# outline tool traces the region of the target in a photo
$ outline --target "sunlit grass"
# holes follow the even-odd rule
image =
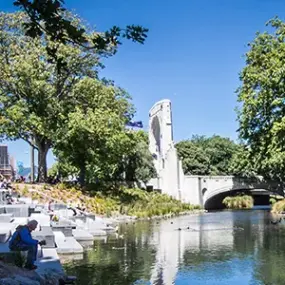
[[[252,196],[244,195],[242,196],[236,196],[232,197],[228,196],[229,197],[224,198],[222,203],[229,209],[249,209],[253,207],[254,203]]]
[[[49,187],[43,186],[37,189],[37,192],[29,192],[27,186],[21,188],[17,187],[16,188],[19,193],[24,196],[28,196],[39,201],[39,202],[46,203],[52,199],[59,202],[63,202],[75,206],[79,205],[84,208],[89,212],[97,214],[109,216],[122,215],[128,215],[135,216],[139,218],[143,218],[156,216],[160,216],[168,214],[176,215],[183,212],[187,212],[200,209],[200,206],[183,203],[167,195],[156,192],[147,192],[146,190],[136,189],[130,189],[125,187],[121,187],[117,189],[113,189],[105,193],[92,191],[84,192],[81,189],[73,187],[69,187],[64,184],[59,184],[53,187]]]

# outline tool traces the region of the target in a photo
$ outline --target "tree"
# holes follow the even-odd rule
[[[190,140],[185,140],[187,141],[182,141],[176,144],[176,146],[180,159],[182,159],[182,163],[183,169],[185,174],[190,175],[209,175],[210,171],[209,172],[210,161],[208,156],[203,148],[192,141]]]
[[[235,176],[242,177],[253,178],[258,176],[258,173],[256,169],[255,165],[250,158],[250,153],[248,149],[245,145],[241,144],[237,146],[237,150],[234,153],[230,162],[229,169],[230,173]]]
[[[130,97],[124,90],[111,85],[107,85],[103,82],[97,79],[91,78],[85,78],[76,84],[70,95],[76,100],[77,104],[75,108],[68,113],[66,123],[58,132],[60,138],[54,143],[54,149],[59,159],[63,159],[79,170],[79,180],[82,186],[85,182],[94,183],[99,180],[111,179],[117,170],[118,164],[123,154],[127,153],[127,149],[129,144],[129,139],[126,132],[125,127],[126,122],[133,116],[133,108],[129,101]]]
[[[45,181],[47,172],[46,161],[46,156],[48,151],[53,145],[57,138],[58,131],[66,122],[68,113],[77,106],[76,98],[71,96],[72,90],[77,83],[85,77],[97,78],[97,71],[100,64],[98,54],[71,45],[57,44],[58,55],[64,59],[66,68],[58,71],[57,64],[50,61],[50,57],[46,51],[46,45],[52,46],[56,44],[48,37],[37,38],[33,39],[25,36],[24,31],[25,15],[21,13],[8,14],[0,13],[0,20],[0,130],[0,134],[7,139],[23,139],[38,150],[39,181]],[[74,22],[81,26],[80,20],[74,17]]]
[[[86,28],[75,24],[72,18],[68,17],[69,14],[64,7],[64,0],[16,0],[13,4],[26,13],[27,17],[24,26],[26,35],[35,38],[42,37],[44,34],[50,37],[51,41],[62,44],[70,43],[84,47],[105,55],[109,55],[113,54],[117,51],[117,47],[121,44],[120,40],[123,38],[130,39],[135,42],[144,43],[147,36],[148,29],[137,25],[129,25],[123,29],[115,26],[103,33],[93,33],[92,36],[86,34]],[[58,50],[56,46],[51,47],[47,45],[46,48],[47,52],[58,66],[59,69],[66,63],[59,59],[57,54]]]
[[[142,131],[130,131],[129,134],[130,142],[131,142],[129,151],[124,157],[123,161],[124,165],[124,169],[126,176],[125,178],[127,182],[132,182],[130,183],[137,182],[139,185],[142,181],[145,184],[152,178],[156,177],[156,171],[153,163],[153,159],[148,146],[148,136],[146,132]]]
[[[277,179],[284,182],[285,166],[285,102],[284,98],[285,90],[285,41],[285,23],[276,18],[267,23],[275,30],[271,33],[266,32],[261,34],[257,34],[256,38],[249,45],[250,49],[246,55],[246,65],[240,74],[241,86],[237,91],[238,95],[238,101],[241,103],[238,109],[239,133],[240,137],[248,147],[250,161],[256,168],[259,174],[266,178]]]
[[[176,144],[179,156],[182,160],[183,169],[186,174],[197,175],[231,175],[230,164],[234,154],[237,150],[237,146],[234,142],[227,138],[223,138],[219,136],[214,135],[214,136],[207,138],[203,136],[193,136],[191,140],[183,141]]]

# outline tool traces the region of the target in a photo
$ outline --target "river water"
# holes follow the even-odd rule
[[[85,253],[83,260],[70,262],[64,266],[68,273],[77,276],[78,284],[87,285],[168,285],[174,284],[179,285],[200,285],[210,284],[224,285],[233,284],[244,285],[248,284],[255,285],[263,284],[270,285],[285,284],[285,227],[282,223],[275,225],[271,224],[272,218],[267,210],[252,210],[250,211],[230,211],[216,212],[157,221],[138,222],[121,225],[119,236],[112,236],[105,240],[96,240],[93,249]]]

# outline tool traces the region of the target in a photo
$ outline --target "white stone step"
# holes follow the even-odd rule
[[[64,274],[64,271],[61,264],[58,256],[57,251],[54,247],[54,249],[50,248],[43,248],[42,251],[42,257],[40,258],[36,261],[36,265],[38,266],[37,273],[41,274],[45,274],[49,272],[47,271],[54,271],[59,273],[60,274]]]
[[[13,234],[17,226],[16,224],[12,223],[0,223],[0,230],[3,231],[1,230],[5,230],[9,231],[10,229],[11,234]]]
[[[93,235],[91,234],[87,231],[80,229],[74,229],[73,231],[72,229],[72,234],[74,238],[78,241],[93,241],[94,239]]]
[[[94,236],[106,236],[107,234],[107,232],[103,230],[97,229],[88,229],[88,232]]]
[[[9,239],[11,236],[11,230],[9,229],[0,229],[0,244],[2,243],[6,243]]]
[[[41,226],[50,226],[50,216],[45,214],[42,214],[32,213],[30,217],[29,216],[29,220],[35,220],[39,223],[38,224],[37,230],[39,230]]]
[[[83,253],[83,247],[76,241],[74,237],[65,237],[63,233],[61,232],[54,232],[55,240],[55,242],[57,246],[57,252],[60,254],[68,254],[79,253]]]

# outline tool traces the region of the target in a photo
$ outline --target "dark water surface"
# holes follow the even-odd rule
[[[285,284],[285,224],[274,225],[270,223],[271,219],[269,212],[262,210],[252,211],[229,211],[210,213],[192,216],[186,216],[166,220],[130,223],[122,225],[119,234],[124,236],[110,236],[107,240],[95,241],[93,250],[86,252],[83,260],[73,262],[66,265],[66,269],[69,274],[76,275],[78,279],[78,284],[87,285],[145,285],[149,284],[158,285],[190,285],[214,284],[221,285],[236,284],[240,285],[247,284],[255,285],[260,284]]]

